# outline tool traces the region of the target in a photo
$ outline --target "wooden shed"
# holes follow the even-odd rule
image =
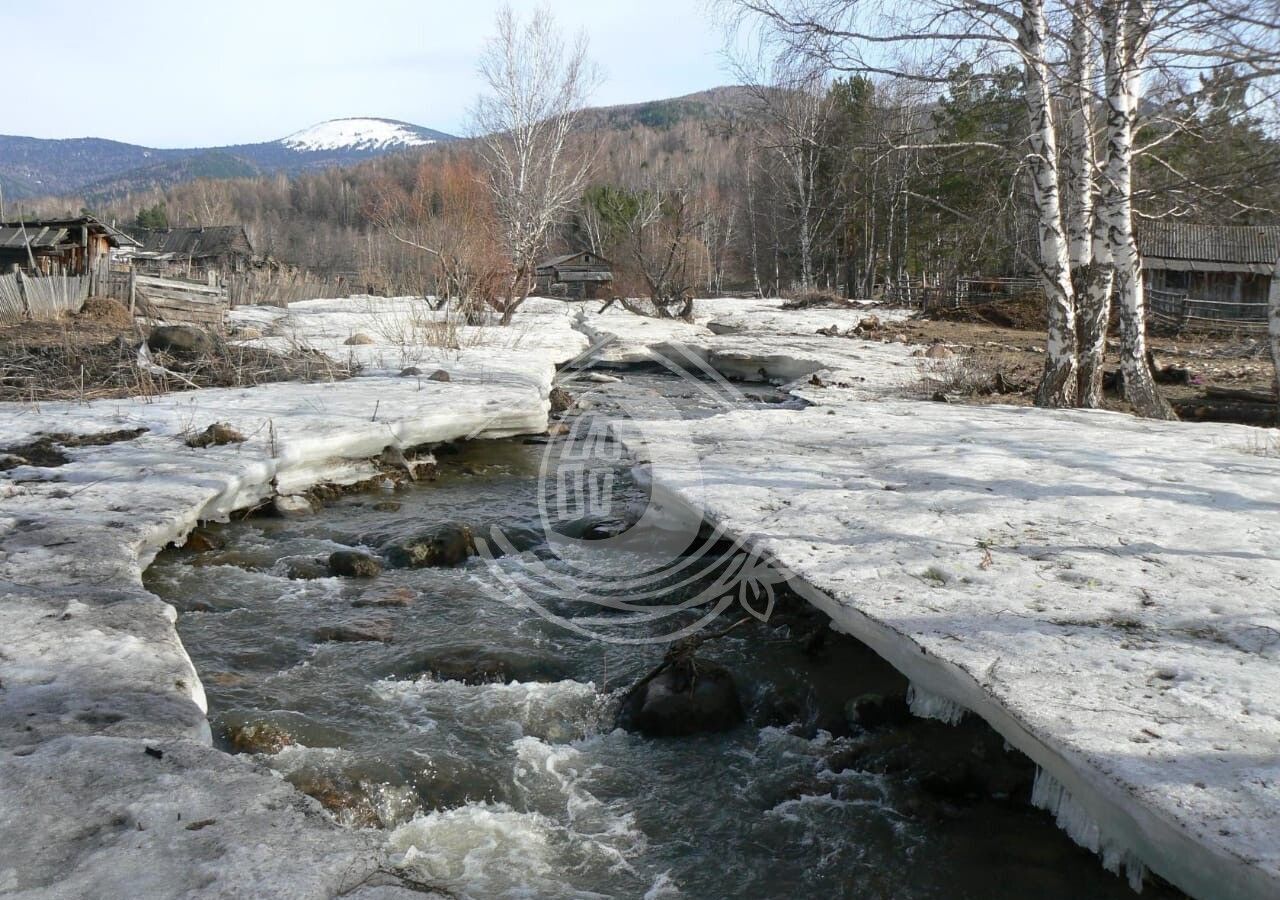
[[[1266,323],[1270,300],[1280,295],[1280,225],[1256,226],[1201,225],[1161,221],[1139,222],[1136,237],[1153,317],[1192,326],[1198,322],[1222,324],[1236,322],[1255,325]]]
[[[141,273],[165,277],[176,277],[206,281],[211,284],[220,284],[226,276],[243,273],[249,269],[253,260],[253,248],[242,225],[174,228],[161,230],[134,229],[132,233],[142,245],[132,256],[135,269]]]
[[[133,247],[138,243],[126,234],[90,216],[72,218],[13,222],[0,224],[0,272],[10,272],[20,269],[29,275],[51,275],[84,276],[105,275],[112,249]]]
[[[535,268],[535,291],[543,295],[567,297],[574,299],[595,299],[613,282],[612,264],[606,259],[590,251],[580,251],[545,260]]]

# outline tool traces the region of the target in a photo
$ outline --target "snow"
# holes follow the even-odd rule
[[[367,836],[333,827],[315,804],[244,759],[211,751],[203,687],[174,629],[175,610],[141,588],[141,573],[160,548],[183,537],[201,519],[225,520],[232,511],[324,481],[348,483],[374,474],[367,460],[384,450],[464,437],[493,437],[544,431],[555,364],[570,360],[587,345],[562,304],[533,301],[510,329],[468,329],[458,349],[399,346],[396,333],[378,334],[377,323],[413,316],[422,329],[433,318],[414,300],[305,302],[290,310],[237,309],[235,319],[271,326],[290,341],[344,358],[350,350],[370,364],[363,374],[348,381],[212,390],[88,403],[0,404],[0,431],[8,447],[44,432],[87,434],[141,427],[148,431],[134,440],[69,450],[70,464],[51,469],[18,466],[0,479],[0,761],[0,890],[24,897],[133,896],[330,896],[360,885],[384,863],[383,848]],[[192,450],[183,439],[216,421],[229,423],[248,438],[242,443]],[[390,373],[404,353],[429,359],[451,373],[449,383]],[[403,889],[370,881],[352,896],[411,896]],[[370,334],[375,343],[350,349],[337,338],[350,328]],[[206,819],[220,823],[189,831],[182,824]],[[144,754],[144,745],[162,749],[161,761]]]
[[[961,406],[890,398],[891,377],[876,371],[888,354],[921,367],[908,346],[832,338],[827,378],[865,377],[874,388],[797,386],[811,408],[740,411],[691,421],[648,423],[641,455],[656,461],[694,441],[700,466],[653,466],[653,488],[658,502],[693,507],[773,560],[838,627],[870,645],[911,680],[914,711],[951,721],[964,709],[981,716],[1045,772],[1036,796],[1072,837],[1133,878],[1141,863],[1196,897],[1258,898],[1280,896],[1280,609],[1274,604],[1280,582],[1280,459],[1257,454],[1275,432],[1236,426],[1149,422],[1114,413]],[[772,353],[795,358],[818,351],[801,335],[773,339]],[[647,326],[608,322],[609,331],[630,337]],[[742,336],[697,336],[703,348]]]
[[[381,150],[387,148],[421,146],[435,143],[434,139],[424,137],[405,123],[379,118],[345,118],[326,121],[302,130],[283,138],[280,142],[291,149],[308,152],[344,149],[355,150]]]

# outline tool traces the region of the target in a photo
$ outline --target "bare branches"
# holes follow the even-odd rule
[[[486,46],[478,68],[490,91],[477,102],[474,117],[482,142],[489,186],[512,266],[509,282],[500,310],[505,324],[530,291],[537,255],[544,251],[551,229],[563,220],[583,192],[590,164],[589,155],[571,153],[567,140],[589,95],[599,78],[587,55],[587,38],[581,34],[571,46],[565,43],[548,8],[537,9],[527,21],[520,21],[508,6],[496,16],[496,33]]]

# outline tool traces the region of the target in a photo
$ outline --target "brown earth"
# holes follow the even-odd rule
[[[31,402],[148,396],[203,387],[242,387],[277,381],[325,381],[350,377],[352,370],[318,353],[299,349],[285,353],[233,345],[217,338],[212,352],[191,358],[155,352],[152,360],[167,372],[146,371],[138,366],[138,351],[149,329],[133,320],[126,309],[110,299],[90,298],[80,312],[53,322],[26,322],[0,326],[0,401]]]
[[[928,396],[940,391],[961,402],[1030,404],[1044,363],[1045,332],[1041,305],[1013,301],[967,310],[949,310],[899,323],[887,323],[880,334],[885,337],[926,345],[940,341],[955,350],[957,357],[937,363],[936,385],[926,379],[921,388]],[[1148,341],[1157,367],[1164,372],[1159,389],[1183,419],[1238,422],[1256,425],[1276,424],[1274,397],[1274,370],[1264,333],[1186,333],[1178,335],[1151,334]],[[1104,404],[1106,408],[1130,412],[1130,407],[1109,383]],[[1106,368],[1110,373],[1119,368],[1117,335],[1109,336]],[[980,382],[988,386],[974,391],[970,382]],[[990,387],[992,381],[1005,392]]]

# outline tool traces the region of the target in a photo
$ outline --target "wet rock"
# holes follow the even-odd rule
[[[184,355],[204,355],[213,351],[215,344],[213,337],[206,331],[192,326],[182,325],[170,325],[154,327],[147,340],[147,347],[154,352],[163,352]]]
[[[655,737],[672,737],[727,730],[743,722],[744,714],[733,677],[725,667],[702,660],[686,657],[677,660],[636,685],[624,697],[617,718],[617,727]]]
[[[415,601],[416,595],[411,589],[403,587],[388,589],[382,589],[363,595],[351,604],[353,608],[402,608],[410,606]]]
[[[553,415],[561,415],[568,411],[574,404],[573,398],[567,391],[560,387],[553,387],[550,392],[549,398],[550,402],[550,413]]]
[[[194,448],[203,448],[211,446],[220,446],[235,443],[243,443],[246,439],[244,435],[226,423],[213,423],[202,432],[186,439],[187,446]]]
[[[444,383],[451,382],[451,377],[449,373],[442,369],[437,369],[427,376],[427,379],[432,381]]]
[[[391,500],[384,500],[373,503],[373,509],[378,511],[389,512],[399,511],[402,505],[400,502]]]
[[[182,547],[183,550],[190,552],[207,552],[224,548],[226,543],[222,536],[210,530],[202,528],[196,528],[188,536]]]
[[[382,826],[382,821],[369,797],[355,784],[320,773],[300,773],[291,777],[291,781],[298,790],[314,798],[340,822],[348,827],[361,828],[377,828]]]
[[[308,493],[291,495],[277,495],[273,501],[273,508],[275,513],[282,518],[301,518],[313,515],[320,510],[320,503]]]
[[[911,714],[904,696],[888,696],[876,693],[869,693],[860,696],[848,702],[845,707],[845,717],[849,723],[867,729],[878,728],[887,725],[901,724],[911,720]]]
[[[415,568],[458,565],[476,553],[473,534],[469,526],[457,524],[445,524],[436,527],[418,536],[386,548],[386,557],[391,565],[400,568]]]
[[[402,377],[410,377],[421,376],[422,372],[419,368],[410,366],[410,367],[403,368],[399,374]]]
[[[328,562],[328,568],[330,573],[336,576],[366,578],[376,577],[382,570],[382,564],[374,557],[366,553],[350,550],[340,550],[329,555]]]
[[[227,730],[227,739],[234,753],[275,754],[296,742],[292,735],[278,725],[262,722],[255,722],[230,725]]]
[[[312,580],[330,577],[330,570],[324,561],[317,559],[300,558],[288,560],[285,564],[285,576],[291,580]]]
[[[345,340],[343,344],[352,346],[363,345],[370,345],[375,343],[374,339],[368,335],[363,333],[355,333]]]
[[[393,640],[390,623],[380,622],[368,622],[351,624],[326,626],[316,629],[313,633],[313,640],[317,643],[351,643],[366,642],[389,643]]]

